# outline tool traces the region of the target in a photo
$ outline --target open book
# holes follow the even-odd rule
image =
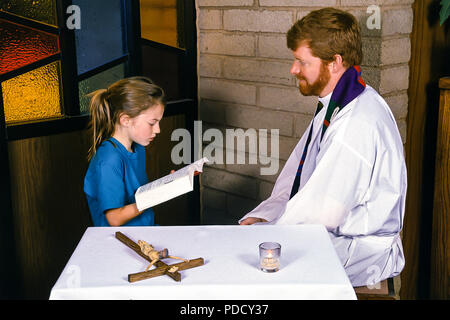
[[[206,157],[199,160],[172,173],[138,188],[135,194],[136,205],[139,211],[141,211],[154,206],[191,191],[193,190],[193,181],[194,173],[198,172],[202,172],[203,164],[209,160]]]

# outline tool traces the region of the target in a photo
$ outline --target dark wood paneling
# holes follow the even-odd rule
[[[32,299],[47,299],[52,288],[85,230],[90,224],[90,217],[83,190],[83,181],[88,162],[86,158],[89,142],[86,130],[75,132],[27,139],[9,142],[9,155],[12,205],[13,209],[13,221],[16,249],[18,260],[18,270],[23,283],[22,294],[23,298]]]
[[[429,283],[431,240],[431,230],[433,205],[434,168],[436,147],[437,113],[439,94],[438,81],[440,77],[450,74],[449,61],[450,51],[448,25],[439,26],[439,1],[424,0],[414,2],[413,7],[414,17],[411,38],[411,49],[410,72],[408,95],[409,100],[408,113],[406,151],[406,160],[408,172],[408,190],[403,235],[403,242],[406,264],[401,276],[401,289],[400,294],[402,299],[428,298],[429,294]]]
[[[145,39],[141,39],[141,53],[142,59],[141,63],[142,69],[142,75],[148,77],[158,85],[164,89],[168,101],[173,100],[181,99],[186,97],[182,95],[180,87],[180,82],[185,80],[180,78],[179,63],[179,56],[184,54],[182,50],[174,48],[166,47],[163,45],[157,44]]]
[[[435,175],[435,186],[432,235],[430,298],[435,299],[450,299],[450,233],[449,229],[450,213],[450,77],[446,78],[442,78],[440,82],[440,97],[437,147]]]
[[[90,143],[89,133],[85,130],[76,132],[12,141],[8,143],[11,180],[11,194],[16,252],[18,257],[17,270],[23,286],[19,296],[28,299],[47,299],[51,289],[59,276],[85,230],[91,223],[89,212],[83,190],[83,182],[88,164],[86,156]],[[171,159],[171,148],[179,142],[169,140],[174,129],[187,127],[185,115],[164,117],[161,123],[161,133],[147,149],[147,172],[151,181],[167,174],[173,169],[178,169],[184,165],[173,166]],[[193,223],[191,208],[196,200],[195,194],[191,192],[154,207],[156,223],[163,225],[187,225]]]

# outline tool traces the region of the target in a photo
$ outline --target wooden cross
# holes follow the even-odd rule
[[[128,275],[128,282],[134,282],[155,277],[163,275],[167,275],[176,281],[181,281],[181,275],[178,271],[193,268],[204,264],[204,258],[198,258],[187,261],[175,264],[169,265],[160,260],[155,262],[156,268],[151,270],[132,274]],[[119,231],[115,233],[116,238],[134,251],[139,255],[150,262],[153,262],[150,258],[142,252],[140,246],[125,235]],[[177,271],[171,272],[170,269],[174,268],[175,266]]]

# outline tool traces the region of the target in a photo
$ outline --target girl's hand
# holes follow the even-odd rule
[[[171,169],[170,174],[173,174],[175,171],[176,170],[172,170]]]

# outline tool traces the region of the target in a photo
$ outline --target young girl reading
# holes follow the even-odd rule
[[[154,225],[154,211],[150,208],[139,213],[136,206],[134,194],[139,187],[149,182],[146,172],[145,163],[145,148],[160,131],[159,123],[163,115],[165,106],[165,98],[163,90],[154,84],[150,79],[143,77],[132,77],[117,81],[107,89],[101,89],[92,93],[90,105],[91,121],[90,125],[93,133],[93,142],[88,155],[90,161],[84,182],[84,190],[94,226],[149,226]]]

